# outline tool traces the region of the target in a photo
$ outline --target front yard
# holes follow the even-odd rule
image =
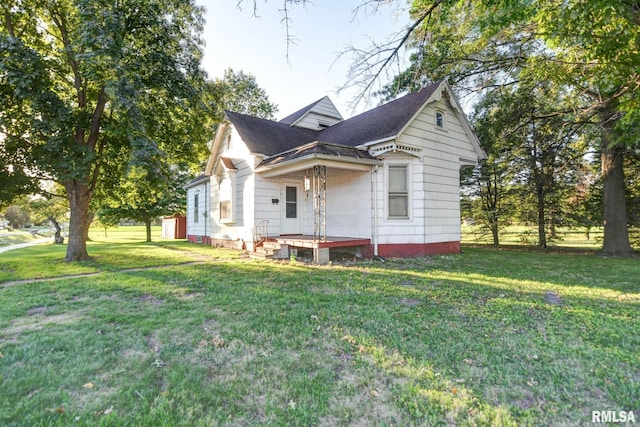
[[[0,254],[0,425],[440,425],[589,425],[594,410],[632,411],[640,419],[640,267],[639,259],[608,259],[585,255],[566,255],[467,249],[462,255],[320,267],[301,264],[251,261],[234,252],[175,242],[148,244],[123,241],[112,244],[105,239],[89,246],[96,261],[72,266],[61,261],[65,248],[49,245]],[[35,277],[60,279],[15,282]]]

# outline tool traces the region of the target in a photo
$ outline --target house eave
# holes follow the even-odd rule
[[[371,146],[382,143],[390,141],[396,139],[397,135],[393,135],[393,136],[386,137],[376,140],[368,142],[365,143],[357,146],[356,148],[365,149],[369,148]]]
[[[334,156],[314,153],[310,155],[286,161],[272,165],[258,167],[255,172],[266,178],[274,177],[302,171],[314,166],[324,166],[346,170],[363,171],[369,171],[372,166],[381,165],[380,161],[373,159],[339,158]]]
[[[196,180],[192,181],[182,187],[186,190],[203,184],[209,182],[211,176],[205,175],[200,178]]]

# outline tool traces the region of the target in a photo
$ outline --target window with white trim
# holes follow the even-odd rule
[[[230,200],[220,201],[220,219],[224,221],[225,220],[231,220],[231,202]]]
[[[193,208],[194,215],[193,219],[194,223],[198,223],[199,211],[199,193],[195,193],[194,198],[194,210]]]
[[[219,217],[221,222],[234,222],[233,201],[235,182],[235,173],[231,172],[226,172],[220,177],[219,186]]]
[[[408,165],[388,165],[388,214],[389,218],[409,218],[409,195],[408,172]]]

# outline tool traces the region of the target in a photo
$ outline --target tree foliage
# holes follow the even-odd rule
[[[182,168],[162,162],[158,162],[153,170],[136,167],[130,168],[119,185],[115,187],[103,201],[97,213],[101,224],[116,224],[123,219],[129,219],[145,223],[147,234],[147,241],[151,242],[151,223],[159,217],[184,212],[185,199],[183,186],[188,182],[189,174],[185,172],[186,168]]]
[[[16,228],[21,228],[28,224],[30,220],[30,216],[27,210],[22,207],[18,205],[10,205],[5,211],[3,215],[6,221],[8,221],[11,227]]]
[[[541,119],[560,129],[567,123],[590,125],[599,132],[598,140],[590,140],[600,154],[601,174],[603,186],[603,220],[606,227],[602,253],[623,255],[630,253],[625,187],[624,160],[629,146],[637,143],[637,125],[640,112],[640,58],[636,50],[640,42],[640,10],[636,1],[613,2],[601,0],[566,2],[551,0],[517,1],[507,0],[475,1],[413,0],[411,11],[415,24],[407,30],[407,37],[399,40],[414,49],[410,66],[385,88],[388,95],[393,96],[399,92],[416,90],[424,81],[446,78],[463,93],[481,94],[509,87],[522,88],[521,95],[526,96],[526,90],[544,84],[558,93],[563,93],[563,102],[552,104],[535,115],[529,123],[541,123]],[[558,117],[553,123],[549,119]]]
[[[5,158],[8,150],[3,145],[3,141],[0,140],[0,187],[3,191],[0,191],[0,208],[7,206],[18,196],[37,191],[37,186],[32,177],[29,176],[24,168],[16,166],[16,162],[9,160]]]
[[[188,172],[202,169],[202,162],[207,160],[208,151],[201,146],[199,152],[193,152],[190,158],[184,153],[177,153],[167,150],[145,157],[143,161],[126,161],[130,157],[127,152],[119,162],[115,153],[112,157],[116,159],[114,166],[119,172],[103,178],[111,181],[96,193],[94,208],[101,224],[116,225],[120,220],[131,219],[145,223],[147,230],[147,241],[151,240],[150,228],[152,221],[161,216],[183,213],[186,209],[183,186],[194,176]],[[208,104],[209,116],[203,118],[207,120],[205,128],[210,129],[224,119],[224,109],[271,119],[277,110],[276,106],[269,102],[267,94],[257,83],[253,75],[227,69],[223,78],[205,82],[202,101]],[[162,135],[158,135],[157,139],[162,141]]]
[[[236,112],[273,120],[278,110],[277,105],[270,102],[264,89],[259,86],[254,76],[242,71],[237,72],[230,68],[224,71],[224,77],[209,83],[209,88],[211,92],[211,99],[217,120],[222,120],[224,115],[224,110]]]
[[[187,155],[199,144],[205,144],[208,134],[201,117],[205,109],[199,96],[205,78],[199,67],[201,55],[202,8],[190,0],[153,0],[142,2],[127,2],[68,0],[45,2],[33,0],[9,0],[0,6],[3,25],[0,29],[0,130],[10,159],[20,159],[21,163],[9,163],[4,170],[28,170],[33,177],[51,179],[63,185],[70,204],[71,217],[67,261],[87,259],[86,240],[90,221],[89,206],[98,186],[110,184],[123,161],[140,165],[151,162],[158,153],[169,152],[174,156]]]
[[[62,235],[62,228],[60,223],[64,220],[69,212],[69,204],[67,198],[61,195],[49,193],[46,197],[36,197],[29,201],[28,205],[31,211],[35,223],[50,223],[54,228],[54,242],[58,244],[64,243],[64,239]],[[60,187],[53,190],[63,190]],[[55,191],[61,193],[63,191]]]

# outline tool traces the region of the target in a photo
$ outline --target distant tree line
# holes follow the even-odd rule
[[[629,227],[638,224],[638,188],[640,145],[640,57],[636,48],[640,45],[640,8],[637,1],[614,2],[598,0],[563,2],[544,0],[523,1],[501,0],[413,0],[410,11],[413,23],[387,43],[379,43],[370,49],[353,50],[357,57],[350,75],[366,89],[389,70],[403,48],[412,53],[409,64],[381,93],[389,98],[419,89],[427,82],[447,79],[458,93],[476,107],[471,118],[488,157],[467,179],[474,182],[467,187],[467,197],[477,209],[477,214],[492,232],[495,244],[499,244],[499,230],[503,223],[520,220],[535,221],[538,226],[538,245],[545,247],[554,223],[604,226],[603,255],[630,255]]]

